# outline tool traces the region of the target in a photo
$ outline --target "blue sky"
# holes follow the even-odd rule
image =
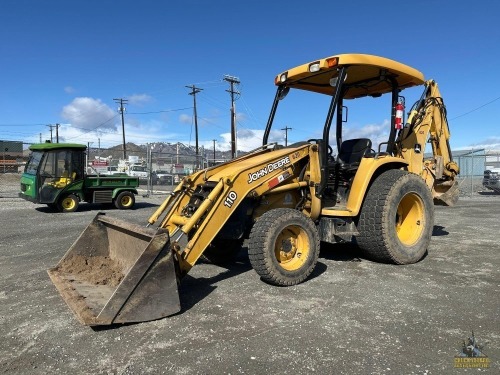
[[[499,64],[500,52],[499,1],[481,0],[476,2],[443,0],[391,1],[312,2],[290,0],[263,1],[190,0],[180,1],[120,1],[102,0],[68,1],[3,0],[0,5],[0,139],[33,142],[50,138],[50,124],[60,123],[60,141],[106,146],[120,145],[122,141],[121,123],[114,98],[128,99],[125,123],[126,141],[142,144],[159,141],[194,145],[193,98],[185,86],[193,84],[204,90],[197,95],[199,144],[211,149],[215,138],[217,149],[230,149],[230,106],[229,83],[223,80],[225,74],[239,78],[237,110],[238,149],[247,150],[259,145],[275,93],[274,76],[286,69],[320,58],[341,53],[365,53],[383,56],[411,65],[437,81],[447,107],[453,149],[477,148],[500,149],[500,81]],[[284,142],[284,128],[289,126],[288,143],[304,140],[321,133],[327,108],[325,100],[316,95],[300,100],[303,109],[288,112],[276,122],[272,139]],[[356,105],[352,102],[349,106],[349,119],[345,131],[346,137],[364,135],[380,140],[388,133],[389,107],[370,103]],[[404,91],[408,108],[419,98],[422,88]]]

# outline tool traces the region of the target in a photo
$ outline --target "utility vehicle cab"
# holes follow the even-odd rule
[[[75,144],[66,144],[61,148],[61,144],[53,143],[41,144],[33,145],[29,148],[32,152],[26,165],[24,173],[21,179],[21,193],[22,197],[37,203],[44,203],[50,205],[55,204],[58,194],[71,183],[83,179],[85,162],[84,157],[84,152],[87,146]]]

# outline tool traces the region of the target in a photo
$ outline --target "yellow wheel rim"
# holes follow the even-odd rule
[[[120,201],[122,206],[125,207],[130,207],[132,204],[132,198],[129,196],[123,196]]]
[[[280,232],[276,241],[275,248],[275,255],[278,262],[285,270],[292,271],[300,269],[306,261],[309,255],[309,251],[310,245],[308,237],[304,230],[297,226],[288,226]]]
[[[420,238],[425,227],[424,205],[422,199],[417,194],[411,193],[403,197],[397,209],[396,220],[396,229],[397,235],[402,244],[409,246],[414,245]]]
[[[76,205],[76,202],[71,198],[68,197],[64,198],[61,204],[63,208],[63,209],[68,210],[74,209]]]

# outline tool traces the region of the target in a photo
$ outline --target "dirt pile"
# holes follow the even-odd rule
[[[63,274],[70,274],[81,279],[83,279],[95,285],[107,285],[112,287],[116,287],[120,283],[124,276],[121,268],[119,264],[107,256],[99,256],[87,257],[79,255],[73,255],[65,259],[63,263],[57,267],[57,271]]]

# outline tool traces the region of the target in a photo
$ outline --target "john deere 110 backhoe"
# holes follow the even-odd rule
[[[177,286],[202,255],[215,261],[228,257],[248,238],[248,253],[252,266],[265,282],[283,286],[295,285],[305,280],[316,266],[321,241],[332,243],[353,238],[369,258],[383,262],[406,264],[417,262],[424,256],[430,241],[434,223],[434,203],[454,204],[458,197],[456,177],[459,171],[451,156],[446,110],[436,82],[424,79],[423,74],[409,66],[381,57],[359,54],[343,54],[322,59],[287,70],[275,78],[277,90],[263,138],[263,145],[252,152],[225,163],[195,173],[185,178],[149,219],[145,228],[98,214],[49,275],[65,300],[83,324],[102,325],[158,319],[181,311]],[[331,97],[321,136],[285,147],[268,142],[278,106],[290,90],[305,90]],[[378,97],[387,94],[392,98],[386,112],[391,118],[388,139],[374,148],[369,138],[343,139],[342,125],[346,117],[345,100],[367,96]],[[405,122],[402,89],[423,85],[423,94],[411,109]],[[424,158],[425,143],[431,144],[433,157]],[[336,131],[331,133],[332,122],[336,124]]]

